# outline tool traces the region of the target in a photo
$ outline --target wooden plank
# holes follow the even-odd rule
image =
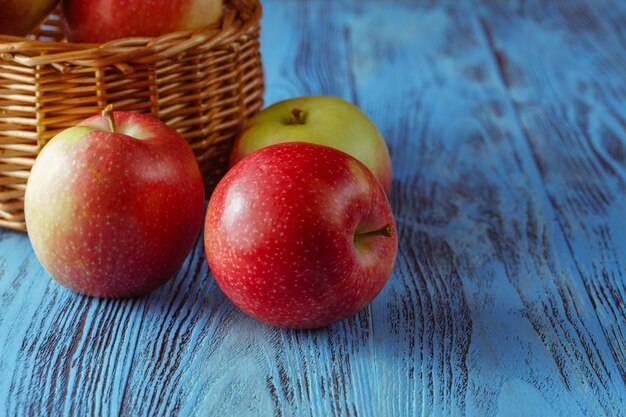
[[[624,384],[619,377],[620,362],[612,356],[600,317],[579,273],[579,262],[571,250],[551,201],[554,197],[545,192],[535,156],[524,137],[515,109],[511,106],[478,21],[472,18],[471,7],[450,4],[442,7],[373,8],[369,3],[358,12],[349,33],[358,102],[382,129],[391,146],[395,179],[392,198],[404,236],[405,257],[385,293],[386,304],[373,303],[374,339],[386,344],[387,366],[379,366],[376,378],[388,399],[386,415],[444,414],[467,415],[619,415],[625,408]],[[622,243],[596,241],[597,247],[624,255]],[[511,7],[509,18],[525,23],[524,7]],[[508,45],[512,51],[525,50],[524,34]],[[562,177],[576,174],[574,166],[560,166]],[[608,227],[619,231],[622,221],[609,216]],[[499,22],[498,30],[514,34],[509,22]],[[525,91],[541,95],[545,87],[539,83]],[[623,324],[625,317],[614,302],[616,321]],[[596,279],[592,285],[609,291],[614,288]],[[569,66],[559,68],[560,77],[576,71]],[[485,11],[484,20],[491,21],[498,11]],[[557,44],[561,51],[569,49],[566,41]],[[582,159],[589,149],[576,149]],[[561,91],[565,100],[575,92]],[[536,13],[549,14],[549,10],[539,7]],[[569,128],[571,120],[562,120],[562,127]],[[594,74],[586,74],[587,82],[594,82]],[[560,110],[568,111],[567,103],[561,103]],[[406,346],[417,346],[407,353]]]
[[[508,99],[519,116],[519,121],[541,175],[543,184],[558,218],[559,227],[565,236],[586,296],[591,301],[618,370],[610,379],[619,386],[622,400],[626,395],[626,264],[626,240],[623,232],[626,228],[626,56],[626,39],[623,35],[626,21],[626,6],[622,3],[602,1],[591,4],[580,1],[557,1],[546,5],[539,1],[521,4],[491,2],[480,9],[481,28],[508,93]],[[588,339],[584,350],[594,349],[594,341]],[[516,18],[522,8],[525,19]]]
[[[16,416],[45,415],[119,415],[119,402],[115,400],[122,397],[141,320],[143,300],[98,300],[80,296],[62,288],[51,281],[36,259],[27,238],[23,233],[1,230],[0,235],[0,334],[0,414]]]

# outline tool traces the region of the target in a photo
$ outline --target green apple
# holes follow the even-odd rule
[[[255,115],[248,122],[235,142],[230,161],[231,166],[246,156],[257,150],[274,144],[286,142],[305,142],[319,144],[335,148],[354,157],[368,167],[381,184],[386,194],[389,195],[391,187],[391,161],[385,141],[374,124],[359,108],[341,98],[330,96],[311,96],[291,99],[276,103]]]

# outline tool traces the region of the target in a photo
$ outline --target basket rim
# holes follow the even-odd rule
[[[32,40],[22,37],[0,34],[0,61],[7,61],[30,67],[49,64],[73,64],[85,67],[100,67],[125,63],[140,64],[150,64],[182,54],[188,50],[200,47],[209,50],[224,49],[229,51],[238,48],[237,40],[255,32],[259,25],[262,13],[262,6],[259,0],[231,0],[230,4],[234,3],[241,6],[227,8],[219,21],[194,31],[182,31],[169,33],[155,37],[133,37],[116,39],[102,44],[78,43],[63,41],[52,41]]]

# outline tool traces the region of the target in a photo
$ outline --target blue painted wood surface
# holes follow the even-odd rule
[[[400,251],[393,277],[372,305],[354,317],[318,331],[290,331],[263,325],[242,314],[226,299],[209,275],[200,241],[176,278],[150,295],[134,300],[95,300],[75,295],[52,282],[37,262],[25,234],[0,230],[0,416],[231,416],[626,416],[626,71],[626,3],[617,1],[486,1],[482,2],[266,0],[263,24],[263,49],[267,86],[266,103],[304,94],[335,94],[355,102],[376,122],[388,142],[394,166],[392,201],[400,232]]]

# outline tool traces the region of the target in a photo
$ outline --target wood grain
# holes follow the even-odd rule
[[[400,232],[400,250],[394,274],[377,299],[366,310],[345,321],[317,331],[290,331],[263,325],[245,316],[220,292],[208,270],[200,240],[178,275],[161,289],[136,300],[97,300],[74,295],[51,282],[36,260],[25,235],[0,230],[0,416],[54,415],[59,416],[229,416],[626,416],[625,222],[626,144],[626,68],[625,5],[615,1],[426,2],[266,0],[264,6],[262,46],[266,73],[267,103],[303,94],[335,94],[355,102],[372,118],[388,141],[395,170],[391,199]]]
[[[547,15],[542,4],[525,4],[527,18],[522,22],[512,19],[513,10],[490,5],[482,10],[485,16],[498,16],[492,20],[482,18],[481,25],[501,77],[509,92],[508,100],[519,115],[526,140],[541,174],[544,185],[575,263],[579,281],[592,304],[618,369],[614,381],[626,384],[626,353],[624,311],[626,268],[621,258],[624,253],[623,231],[626,225],[623,214],[626,209],[626,162],[623,139],[626,134],[625,110],[626,38],[613,35],[620,22],[626,22],[626,12],[613,9],[611,3],[601,2],[595,7],[565,2],[555,2]],[[519,40],[514,38],[524,32],[527,48],[512,48]],[[562,77],[563,67],[575,68]],[[540,60],[542,67],[527,64]],[[568,49],[557,48],[568,41]],[[514,30],[501,31],[505,24]],[[588,348],[593,349],[592,342],[587,341]],[[552,29],[556,25],[561,31]]]
[[[116,415],[119,409],[117,404],[109,402],[110,398],[120,394],[128,377],[128,368],[136,340],[137,310],[142,300],[119,301],[90,299],[73,294],[52,283],[33,255],[28,241],[22,233],[2,230],[1,235],[2,270],[0,308],[3,312],[0,321],[0,333],[2,340],[0,351],[0,372],[1,414],[18,416],[47,415]]]

